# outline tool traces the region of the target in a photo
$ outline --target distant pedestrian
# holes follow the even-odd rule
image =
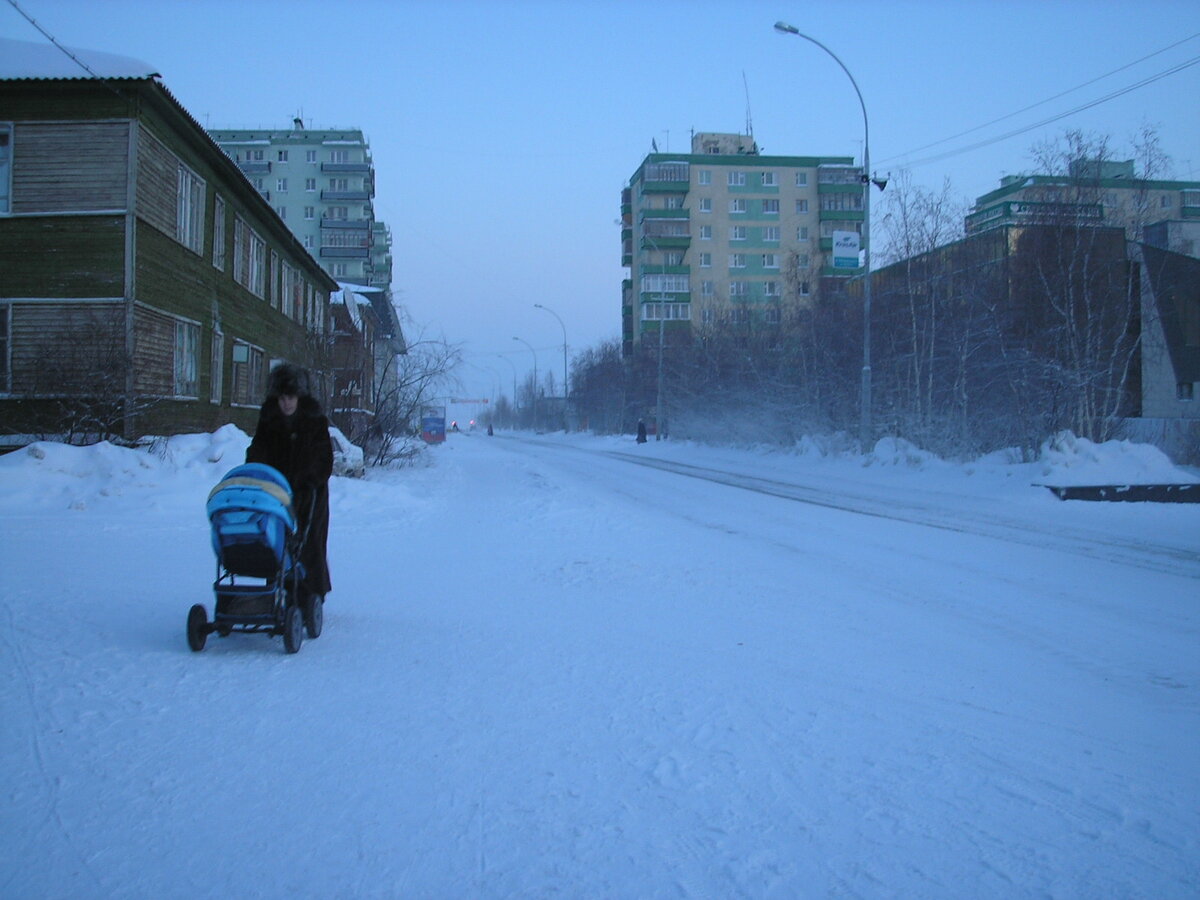
[[[647,432],[645,423],[643,419],[639,419],[637,425],[637,436],[636,440],[638,444],[647,442]]]
[[[487,435],[489,436],[493,436],[493,427],[491,423],[489,423],[487,427]]]

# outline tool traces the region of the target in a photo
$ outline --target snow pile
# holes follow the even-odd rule
[[[1123,440],[1112,440],[1099,444],[1063,431],[1043,444],[1036,468],[1037,475],[1047,483],[1059,486],[1194,483],[1200,479],[1173,464],[1169,458],[1154,446]]]

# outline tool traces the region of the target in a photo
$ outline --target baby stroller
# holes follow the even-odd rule
[[[314,639],[320,635],[323,622],[323,598],[303,592],[304,567],[299,558],[308,533],[298,534],[289,482],[276,468],[253,462],[231,469],[210,493],[207,505],[213,549],[217,558],[217,577],[214,583],[215,609],[211,624],[203,604],[192,605],[187,618],[187,640],[192,651],[203,651],[208,634],[214,632],[224,638],[234,631],[282,636],[287,654],[299,651],[305,632]]]

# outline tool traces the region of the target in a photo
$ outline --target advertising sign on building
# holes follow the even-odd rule
[[[860,266],[859,256],[860,250],[860,237],[858,233],[853,231],[833,231],[833,267],[856,269]]]
[[[424,441],[429,444],[444,442],[446,437],[445,419],[446,415],[445,406],[424,406],[421,412],[421,436]]]

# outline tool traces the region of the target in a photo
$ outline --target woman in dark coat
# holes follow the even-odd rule
[[[328,481],[332,473],[333,454],[328,421],[318,401],[310,394],[308,372],[296,366],[285,363],[276,366],[270,373],[266,398],[262,405],[255,433],[246,455],[246,462],[267,464],[279,470],[287,479],[293,491],[293,502],[301,533],[308,526],[308,538],[300,557],[306,572],[303,588],[310,594],[323,596],[331,590],[326,554],[329,517]],[[311,522],[307,519],[311,508]]]

